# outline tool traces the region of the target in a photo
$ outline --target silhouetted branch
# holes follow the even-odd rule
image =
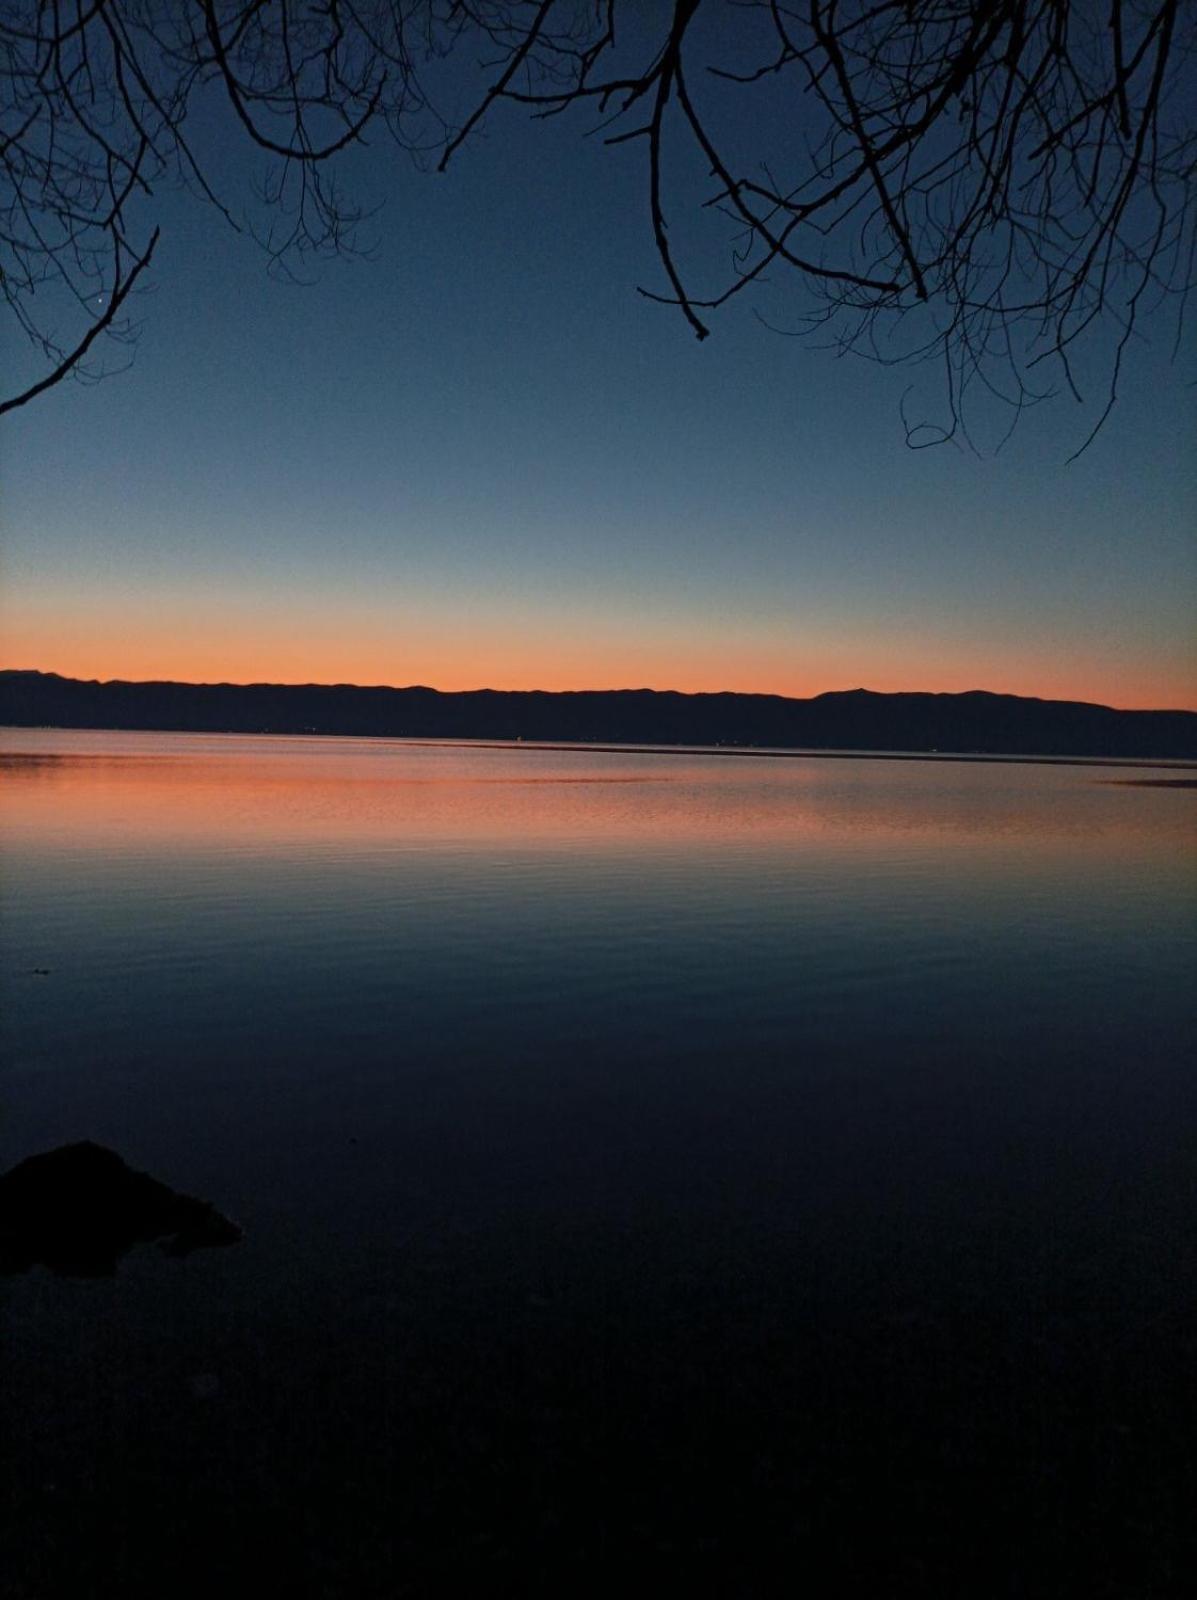
[[[112,287],[108,296],[108,303],[101,315],[73,348],[65,354],[51,373],[14,396],[0,401],[0,415],[28,403],[81,367],[91,347],[100,336],[112,328],[143,270],[149,265],[160,236],[160,230],[155,228],[146,250],[136,259],[128,274],[122,277],[120,266],[118,245]]]
[[[705,0],[320,0],[14,0],[0,17],[0,295],[51,370],[4,408],[23,403],[81,366],[101,334],[128,342],[133,332],[119,314],[145,264],[122,241],[145,231],[158,184],[179,181],[263,243],[274,269],[292,275],[307,256],[353,252],[362,212],[334,184],[337,158],[376,126],[444,172],[486,120],[516,105],[542,121],[588,112],[607,146],[635,149],[645,164],[645,223],[664,281],[639,292],[676,308],[699,339],[711,331],[705,316],[744,294],[793,282],[797,329],[827,334],[836,350],[886,362],[935,361],[946,383],[947,437],[968,436],[964,413],[974,392],[1019,414],[1047,393],[1030,376],[1046,363],[1079,399],[1082,342],[1103,356],[1111,405],[1130,329],[1149,308],[1183,304],[1193,277],[1197,7],[1169,0]],[[185,129],[193,97],[211,87],[223,94],[234,131],[268,162],[257,214],[238,218]],[[465,107],[454,117],[432,107],[422,79],[429,70]],[[52,331],[64,311],[87,322],[71,339]],[[715,186],[696,206],[688,184],[699,174]],[[97,294],[107,295],[104,318],[91,318]]]

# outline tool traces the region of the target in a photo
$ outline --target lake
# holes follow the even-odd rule
[[[1170,771],[1128,767],[423,745],[392,741],[1,730],[1,1166],[85,1138],[239,1222],[243,1242],[173,1260],[142,1244],[99,1279],[30,1271],[1,1279],[3,1564],[13,1597],[176,1595],[254,1581],[283,1595],[606,1594],[634,1578],[661,1593],[1143,1599],[1187,1593],[1183,1538],[1196,1490],[1192,1422],[1196,1094],[1197,796]]]

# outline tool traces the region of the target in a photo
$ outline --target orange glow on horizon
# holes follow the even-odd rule
[[[673,626],[653,638],[613,624],[585,630],[548,619],[534,631],[486,618],[448,626],[430,621],[381,623],[375,618],[233,614],[203,605],[194,616],[136,617],[123,632],[97,611],[74,605],[65,615],[4,616],[1,665],[83,679],[209,683],[347,684],[402,687],[422,685],[449,692],[483,689],[564,691],[645,688],[693,693],[766,693],[798,698],[860,687],[881,691],[959,692],[976,689],[1053,699],[1082,700],[1131,709],[1189,708],[1197,705],[1197,662],[1186,673],[1174,657],[1107,650],[1095,660],[1045,645],[1035,651],[1000,649],[993,642],[962,637],[945,640],[826,631],[789,638],[738,632],[702,637]]]
[[[167,664],[155,658],[103,665],[88,657],[72,660],[68,651],[47,662],[13,659],[0,662],[0,670],[34,670],[82,680],[207,684],[348,685],[391,688],[426,687],[448,693],[483,690],[565,692],[651,689],[689,694],[744,693],[804,699],[831,692],[862,688],[878,693],[956,693],[979,690],[1052,700],[1096,703],[1123,709],[1194,709],[1197,694],[1183,685],[1154,687],[1117,684],[1085,686],[1072,680],[1055,681],[1026,667],[1017,673],[987,674],[977,669],[932,674],[886,667],[867,672],[809,677],[804,681],[761,679],[758,675],[730,670],[718,676],[702,670],[665,667],[650,677],[609,666],[584,677],[547,664],[540,670],[496,669],[494,664],[385,675],[370,661],[358,669],[317,671],[317,663],[268,661],[220,665],[201,658]]]
[[[920,671],[917,665],[860,661],[855,672],[761,673],[727,663],[723,670],[700,659],[620,664],[614,661],[571,667],[558,659],[519,658],[470,662],[428,661],[426,666],[393,671],[371,657],[325,663],[300,656],[215,660],[205,653],[166,655],[134,649],[98,659],[89,652],[61,649],[48,659],[12,653],[0,663],[0,669],[52,672],[68,678],[107,681],[305,685],[348,684],[364,687],[427,687],[446,692],[490,690],[563,692],[593,690],[650,689],[690,694],[727,692],[768,694],[799,699],[860,687],[880,693],[909,692],[956,693],[979,689],[1045,699],[1083,701],[1130,709],[1190,709],[1197,705],[1197,692],[1184,682],[1171,683],[1142,675],[1140,680],[1103,675],[1103,681],[1086,682],[1026,663],[1017,671],[984,668],[980,663]]]

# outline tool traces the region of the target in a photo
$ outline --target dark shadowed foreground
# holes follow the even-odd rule
[[[150,1600],[233,1591],[307,1597],[676,1594],[990,1600],[1168,1600],[1189,1594],[1194,1344],[1194,794],[1105,783],[1091,768],[424,749],[306,741],[4,734],[1,1042],[0,1217],[30,1270],[0,1280],[0,1584],[5,1600]],[[59,1219],[104,1235],[84,1258],[118,1270],[86,1278],[57,1224],[34,1248],[22,1192],[58,1193],[55,1164],[88,1168]],[[216,1217],[199,1194],[245,1226],[243,1244],[171,1258],[137,1239],[210,1237]]]

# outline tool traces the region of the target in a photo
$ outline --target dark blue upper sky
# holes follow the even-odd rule
[[[676,313],[637,296],[637,283],[660,288],[638,155],[583,140],[578,122],[533,128],[512,111],[492,118],[442,178],[422,173],[385,141],[355,156],[348,175],[365,197],[382,200],[372,260],[325,264],[307,287],[270,281],[259,252],[189,197],[169,195],[135,366],[95,387],[67,383],[8,419],[3,440],[3,663],[95,676],[423,682],[441,686],[737,688],[801,694],[839,687],[1014,690],[1137,705],[1197,704],[1194,420],[1191,347],[1173,360],[1174,321],[1150,319],[1128,353],[1118,409],[1089,449],[1067,466],[1105,398],[1096,376],[1086,407],[1063,396],[1032,411],[1000,452],[993,419],[980,421],[980,456],[954,445],[914,452],[905,445],[899,402],[943,415],[934,372],[888,369],[768,331],[744,296],[699,345]],[[6,361],[19,371],[26,358],[6,333]]]

